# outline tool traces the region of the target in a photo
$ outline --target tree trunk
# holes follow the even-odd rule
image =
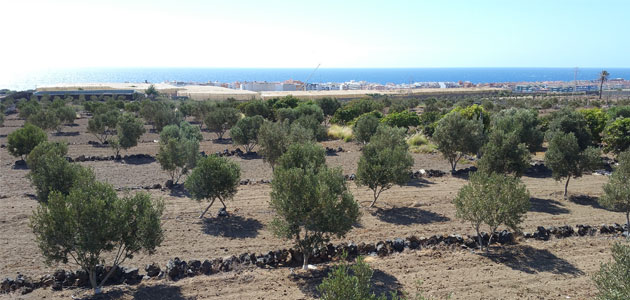
[[[93,289],[95,295],[96,294],[100,294],[101,292],[101,291],[100,287],[97,286],[95,270],[93,269],[90,270],[89,271],[88,270],[90,283]]]
[[[600,90],[599,97],[600,101],[602,99],[603,83],[605,81],[601,80],[600,83]]]
[[[480,250],[483,250],[483,242],[482,238],[480,234],[479,227],[479,225],[476,225],[475,227],[478,239],[479,246]]]
[[[302,269],[305,270],[309,269],[308,268],[308,261],[309,255],[308,251],[304,250],[303,251],[303,265]]]
[[[630,234],[630,211],[627,211],[626,214],[627,223],[626,226],[626,232],[627,230]]]
[[[214,203],[215,199],[214,198],[211,202],[202,213],[199,217],[199,219],[202,219],[206,213],[212,205]]]
[[[227,208],[223,200],[219,197],[218,198],[222,204],[224,208],[224,209],[228,209]]]
[[[570,176],[569,175],[565,184],[564,194],[564,198],[566,199],[568,194],[568,185],[570,180]]]
[[[371,203],[369,207],[371,207],[369,208],[373,207],[378,198],[378,195],[375,188],[373,191],[374,200]]]

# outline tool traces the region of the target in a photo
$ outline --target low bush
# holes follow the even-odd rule
[[[348,126],[332,125],[328,130],[327,134],[329,138],[336,139],[341,139],[347,142],[352,140],[353,138],[353,133],[352,128]]]

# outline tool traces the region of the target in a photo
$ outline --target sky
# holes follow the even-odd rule
[[[0,49],[0,72],[46,68],[123,67],[313,68],[319,64],[327,68],[489,67],[630,67],[630,19],[626,16],[630,8],[630,1],[581,0],[565,1],[394,1],[270,1],[117,0],[107,1],[71,0],[0,0],[0,25],[3,44]]]

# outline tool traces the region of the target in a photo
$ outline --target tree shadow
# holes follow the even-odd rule
[[[211,139],[212,142],[216,144],[232,144],[233,142],[231,138],[223,138],[221,139]]]
[[[569,201],[573,202],[573,203],[586,206],[590,206],[597,209],[601,209],[605,210],[605,208],[601,206],[598,202],[598,197],[594,197],[587,195],[579,195],[577,196],[571,196],[569,197]]]
[[[314,298],[316,299],[321,297],[321,293],[316,289],[328,275],[332,270],[331,266],[325,266],[320,270],[311,270],[307,272],[300,271],[296,272],[291,271],[293,272],[289,275],[289,279],[295,282],[304,295],[310,298]]]
[[[144,157],[140,158],[136,157],[127,157],[125,158],[124,158],[120,161],[124,161],[125,164],[136,165],[140,165],[149,164],[157,161],[156,160],[154,157]]]
[[[189,300],[196,299],[193,297],[184,297],[181,291],[181,287],[159,284],[160,285],[144,286],[138,286],[138,288],[134,290],[125,290],[116,287],[98,295],[92,295],[79,299],[86,300],[103,300],[128,299],[130,296],[134,299],[146,300],[155,299],[180,300]]]
[[[70,132],[57,132],[53,134],[56,136],[79,136],[80,134],[80,132],[78,131],[74,131]]]
[[[481,254],[496,263],[505,265],[512,269],[531,274],[535,274],[541,272],[547,272],[555,274],[579,276],[577,275],[584,275],[585,273],[567,261],[557,256],[545,249],[538,249],[525,245],[518,245],[513,247],[494,249],[489,253]]]
[[[448,217],[429,211],[413,207],[395,207],[390,209],[378,209],[372,214],[379,218],[382,221],[398,225],[427,224],[438,222],[445,222],[451,220]]]
[[[548,213],[553,215],[566,214],[570,213],[569,209],[564,208],[564,206],[561,202],[551,199],[531,198],[530,200],[531,206],[529,211],[534,212]]]
[[[373,275],[371,280],[372,284],[372,292],[378,296],[382,295],[386,295],[387,299],[391,299],[390,298],[391,293],[399,294],[402,289],[402,286],[395,276],[382,271],[378,269],[374,269]]]
[[[180,183],[171,188],[170,191],[169,195],[174,197],[183,198],[191,198],[191,194],[185,189],[181,183]]]
[[[263,227],[261,222],[252,218],[246,218],[236,215],[230,215],[227,217],[217,217],[204,219],[203,228],[204,233],[209,235],[233,238],[254,238],[258,236],[260,231]]]
[[[433,184],[435,183],[422,178],[413,178],[406,184],[407,186],[418,187],[425,187],[429,185]]]

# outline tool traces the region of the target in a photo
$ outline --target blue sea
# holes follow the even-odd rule
[[[0,78],[0,89],[5,88],[15,90],[33,89],[39,86],[63,83],[112,82],[142,82],[146,81],[156,83],[167,81],[200,82],[216,81],[223,82],[246,81],[283,81],[289,79],[305,81],[314,70],[310,68],[256,69],[252,68],[82,68],[80,69],[52,69],[36,71],[22,72],[18,74],[3,74]],[[385,84],[390,83],[457,81],[469,81],[475,83],[537,81],[572,81],[574,77],[574,68],[319,68],[308,82],[343,82],[353,80]],[[597,79],[601,68],[580,68],[577,76],[579,80],[586,80]],[[630,79],[630,68],[607,68],[611,78],[619,78]]]

